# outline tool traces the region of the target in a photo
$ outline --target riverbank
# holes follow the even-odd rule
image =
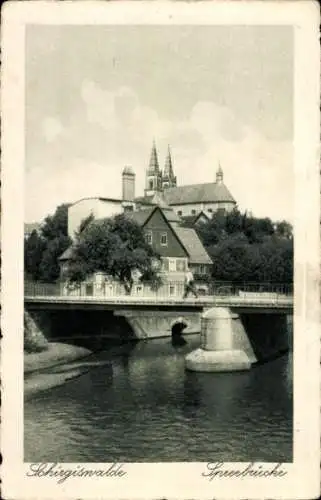
[[[91,355],[92,351],[86,348],[63,343],[53,342],[48,344],[48,348],[42,352],[28,353],[24,353],[24,371],[25,375],[44,369],[85,357]]]
[[[90,350],[82,347],[61,343],[49,343],[47,349],[41,352],[24,354],[24,393],[26,398],[36,393],[62,384],[80,375],[95,363],[91,358],[94,353]]]

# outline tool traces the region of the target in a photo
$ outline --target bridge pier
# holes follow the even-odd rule
[[[186,356],[185,361],[186,369],[194,371],[209,371],[213,372],[245,370],[250,368],[252,364],[272,359],[288,351],[290,346],[290,336],[288,332],[288,322],[286,314],[247,313],[243,312],[237,314],[230,308],[214,307],[205,312],[202,316],[201,325],[201,347]]]
[[[201,347],[188,354],[185,358],[185,365],[187,370],[196,371],[215,372],[248,370],[256,359],[254,352],[238,315],[227,308],[216,307],[208,310],[202,315],[201,328]]]

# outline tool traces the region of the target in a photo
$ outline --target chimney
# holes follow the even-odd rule
[[[125,201],[134,201],[135,197],[135,174],[130,166],[126,166],[123,171],[122,174],[122,200]]]

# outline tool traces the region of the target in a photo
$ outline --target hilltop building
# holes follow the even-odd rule
[[[154,141],[152,148],[150,159],[146,172],[144,196],[136,197],[135,188],[135,174],[131,167],[126,166],[122,173],[122,199],[100,197],[92,198],[85,198],[77,201],[68,208],[68,234],[72,239],[82,220],[92,213],[95,218],[109,217],[119,213],[140,210],[153,206],[166,206],[172,208],[182,220],[191,216],[203,215],[197,219],[199,222],[211,217],[213,213],[219,210],[230,211],[236,206],[236,202],[224,183],[224,176],[221,166],[217,169],[215,182],[178,186],[173,164],[171,152],[168,147],[164,170],[160,169],[156,145]]]
[[[155,143],[153,143],[149,165],[146,174],[146,185],[143,197],[134,198],[137,208],[155,203],[155,195],[162,192],[165,202],[175,210],[179,216],[185,216],[196,215],[202,212],[210,215],[218,210],[231,211],[236,206],[236,202],[223,181],[224,177],[220,164],[216,174],[216,182],[189,185],[177,186],[177,179],[174,173],[173,164],[170,149],[168,149],[163,173],[159,166],[158,157]]]
[[[217,171],[216,182],[184,186],[178,186],[173,164],[171,152],[168,147],[164,168],[160,168],[156,146],[154,141],[152,148],[149,163],[146,172],[144,196],[136,197],[135,188],[135,174],[131,167],[126,166],[122,173],[122,199],[101,197],[80,199],[68,207],[68,234],[73,239],[82,221],[91,214],[96,220],[113,216],[120,213],[124,213],[142,227],[146,240],[160,254],[162,261],[162,274],[170,288],[167,294],[172,295],[181,294],[185,274],[188,266],[196,275],[210,275],[212,262],[195,230],[198,224],[202,224],[210,219],[213,213],[219,210],[230,211],[236,206],[236,202],[223,182],[223,172],[220,165]],[[115,282],[107,281],[101,276],[94,276],[90,282],[82,284],[87,287],[100,280],[106,294],[106,288],[112,293],[112,289],[120,285]],[[73,253],[72,247],[67,249],[60,258],[62,270],[67,267]],[[139,282],[135,285],[137,294],[143,289],[143,285]]]

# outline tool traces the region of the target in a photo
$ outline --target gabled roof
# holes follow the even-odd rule
[[[180,219],[173,209],[163,209],[157,206],[153,206],[146,209],[130,212],[126,212],[126,217],[134,221],[142,227],[145,225],[155,211],[159,210],[170,228],[188,255],[191,264],[213,264],[197,234],[194,229],[179,226]],[[59,258],[60,261],[72,259],[74,245],[70,245]]]
[[[174,187],[168,188],[164,190],[164,198],[169,205],[175,205],[208,202],[231,202],[235,203],[235,201],[225,184],[221,183],[216,183],[208,183]]]
[[[141,226],[145,224],[156,207],[152,205],[152,207],[140,210],[130,212],[126,212],[125,214],[128,219],[132,220]]]
[[[212,264],[212,260],[207,253],[202,243],[194,229],[190,228],[175,226],[174,230],[176,233],[179,239],[188,252],[190,259],[189,259],[191,264]]]
[[[168,209],[161,208],[162,211],[164,215],[168,222],[173,223],[181,223],[181,219],[177,214],[172,208],[168,208]]]
[[[208,220],[210,220],[208,216],[202,211],[203,212],[197,213],[199,214],[191,215],[181,216],[182,224],[183,226],[188,227],[193,227],[201,217],[205,217]]]
[[[70,260],[72,258],[74,249],[74,245],[72,245],[68,247],[59,258],[58,260]]]
[[[136,222],[143,227],[147,221],[155,210],[159,208],[167,222],[170,223],[180,223],[181,221],[180,217],[176,213],[171,207],[164,208],[157,205],[147,208],[131,212],[126,212],[126,217],[127,217]]]

